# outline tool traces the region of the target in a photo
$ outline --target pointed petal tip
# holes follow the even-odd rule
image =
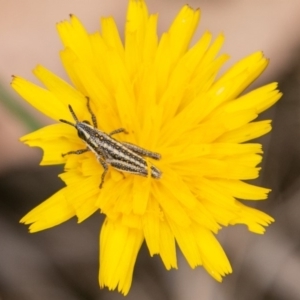
[[[43,66],[41,64],[37,64],[32,71],[32,73],[38,77],[38,75],[39,73],[44,71],[44,72],[46,71],[47,73],[47,69]]]
[[[15,85],[17,80],[18,80],[19,77],[15,75],[10,76],[12,77],[10,84],[11,86]]]
[[[229,268],[227,270],[226,274],[232,274],[233,272],[231,265],[229,263]]]
[[[24,137],[20,137],[19,140],[21,142],[25,144],[27,144],[28,138],[27,140],[26,136],[22,136]]]
[[[49,228],[49,226],[45,226],[45,223],[36,222],[36,223],[31,224],[29,227],[29,233],[35,233]]]
[[[29,225],[33,223],[35,221],[31,221],[31,220],[26,217],[28,216],[25,216],[18,222],[25,225]]]
[[[219,38],[224,39],[225,39],[225,34],[222,30],[218,35]]]
[[[271,224],[275,222],[275,219],[271,217],[270,218],[268,221],[268,224]]]
[[[32,220],[31,222],[29,216],[28,218],[29,213],[27,214],[20,219],[19,222],[19,223],[27,225],[32,223]]]

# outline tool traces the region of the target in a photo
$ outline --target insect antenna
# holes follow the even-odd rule
[[[77,124],[78,120],[78,119],[73,110],[71,106],[72,105],[68,105],[68,107],[72,115],[72,116],[76,122]]]
[[[87,101],[87,106],[89,113],[90,113],[93,124],[93,125],[96,129],[98,127],[97,124],[97,120],[95,115],[92,111],[90,105],[90,98],[88,97],[86,97]]]
[[[73,110],[71,106],[72,105],[68,105],[69,111],[70,111],[73,118],[76,122],[77,123],[78,123],[78,119]],[[74,127],[76,127],[76,125],[66,120],[60,119],[59,120],[59,121],[70,125]]]
[[[60,122],[68,124],[74,127],[75,127],[75,124],[72,123],[68,121],[63,119],[59,119]]]

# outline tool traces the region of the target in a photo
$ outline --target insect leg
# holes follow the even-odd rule
[[[104,169],[104,170],[101,176],[101,182],[99,186],[100,190],[103,186],[104,180],[108,170],[108,165],[104,159],[100,156],[98,156],[98,160]]]
[[[146,168],[144,168],[134,165],[130,163],[115,159],[107,159],[106,162],[116,169],[122,172],[125,172],[134,174],[142,176],[147,176],[148,173]]]
[[[91,116],[92,122],[94,127],[97,128],[97,120],[95,115],[92,111],[90,105],[90,98],[88,97],[86,97],[87,101],[87,107],[89,112]]]
[[[128,132],[123,128],[119,128],[115,130],[114,130],[108,134],[110,135],[108,136],[111,136],[115,134],[123,132],[126,133]]]
[[[81,149],[73,151],[70,151],[66,153],[62,154],[62,158],[63,157],[67,155],[74,154],[79,155],[88,151],[91,151],[87,148],[85,149]]]
[[[158,153],[150,151],[133,144],[126,142],[122,142],[123,145],[134,152],[142,156],[144,156],[152,158],[158,160],[161,158],[161,155]]]

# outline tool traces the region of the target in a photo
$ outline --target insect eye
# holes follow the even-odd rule
[[[91,123],[89,121],[85,120],[84,119],[83,123],[90,125]]]
[[[77,132],[79,137],[85,141],[86,141],[86,138],[83,132],[79,130]]]

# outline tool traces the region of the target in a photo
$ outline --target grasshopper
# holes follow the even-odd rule
[[[89,101],[87,97],[87,108],[91,116],[93,127],[89,121],[79,121],[70,104],[68,106],[69,110],[75,122],[74,124],[66,120],[60,119],[59,121],[75,127],[79,136],[86,144],[87,148],[72,151],[62,154],[62,156],[70,155],[74,154],[79,155],[88,151],[92,151],[95,155],[98,161],[102,166],[104,170],[101,176],[101,182],[99,188],[103,187],[104,180],[108,170],[109,165],[120,171],[142,176],[147,177],[149,170],[152,178],[159,179],[163,173],[158,168],[152,165],[148,167],[147,162],[144,157],[148,157],[157,160],[161,158],[160,154],[155,152],[149,151],[131,143],[118,141],[111,136],[122,132],[126,133],[126,129],[122,128],[114,130],[108,134],[102,131],[97,128],[97,120],[95,114],[92,112]]]

